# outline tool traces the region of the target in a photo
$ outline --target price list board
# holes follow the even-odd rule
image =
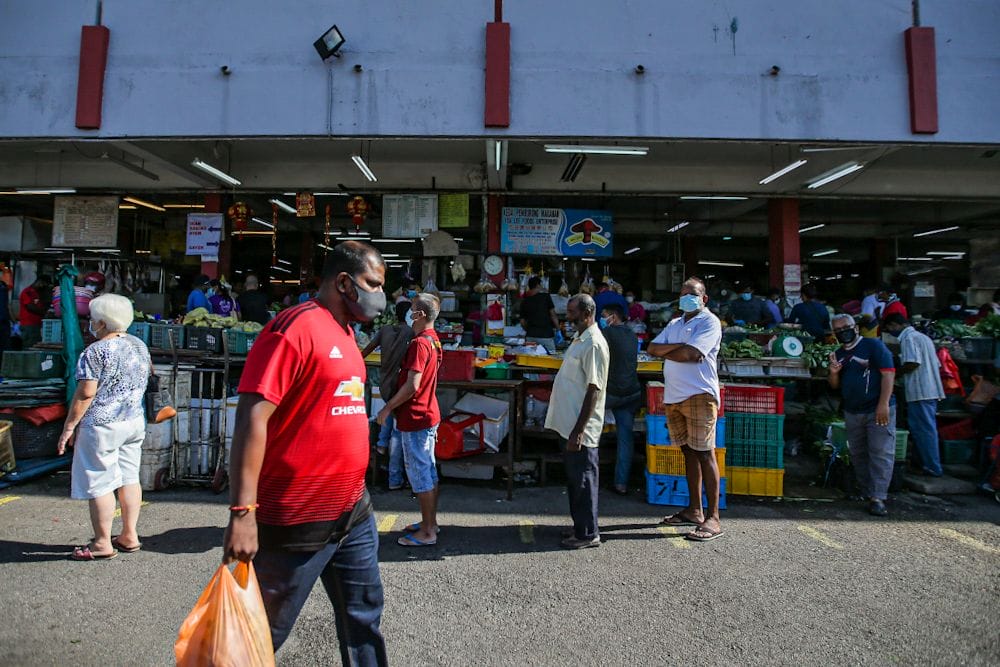
[[[93,197],[63,196],[55,198],[53,218],[53,233],[52,246],[59,247],[113,248],[117,246],[119,201],[117,196]]]
[[[384,195],[382,199],[382,214],[383,236],[389,238],[421,238],[438,229],[438,195]]]

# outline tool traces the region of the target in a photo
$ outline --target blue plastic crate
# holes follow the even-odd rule
[[[127,333],[140,339],[148,346],[150,345],[152,332],[150,324],[145,322],[132,322],[134,323],[127,328]]]
[[[41,341],[44,343],[62,343],[62,324],[60,319],[43,319],[42,324]]]
[[[649,504],[687,507],[690,501],[690,495],[688,489],[686,476],[664,475],[653,474],[646,471],[647,485],[647,500]],[[720,509],[726,509],[727,505],[726,498],[726,478],[721,478],[720,483]],[[703,488],[702,499],[703,506],[707,506],[707,499]]]
[[[652,445],[670,445],[671,443],[669,432],[665,416],[659,415],[646,415],[646,443]],[[716,448],[722,448],[726,447],[726,417],[719,417],[717,420],[716,433]]]

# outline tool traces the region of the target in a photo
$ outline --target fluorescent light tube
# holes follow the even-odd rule
[[[297,212],[295,208],[280,200],[276,198],[273,198],[268,200],[270,204],[271,203],[277,206],[286,212],[293,214]]]
[[[728,267],[735,267],[740,268],[745,265],[742,263],[731,262],[715,261],[698,261],[699,265],[715,266]]]
[[[680,200],[709,200],[732,201],[741,201],[749,199],[745,196],[730,196],[708,195],[689,195],[679,197]]]
[[[196,157],[191,163],[191,165],[213,176],[219,180],[227,184],[235,187],[241,185],[241,181],[230,175],[203,161]]]
[[[202,209],[206,208],[204,204],[163,204],[162,207],[169,209],[173,208],[176,209]]]
[[[291,262],[283,259],[278,259],[277,262],[283,264],[291,266]]]
[[[230,234],[235,237],[242,236],[272,236],[276,233],[273,231],[234,231]]]
[[[826,226],[825,223],[819,224],[799,229],[799,234],[803,233],[821,228]]]
[[[291,273],[291,271],[282,267],[274,265],[269,268],[273,271],[281,271],[285,273]]]
[[[40,195],[63,194],[72,194],[76,193],[76,188],[28,188],[16,188],[17,194],[35,194]]]
[[[934,258],[928,257],[897,257],[897,261],[934,261]]]
[[[494,143],[495,171],[499,172],[501,169],[502,145],[502,142],[498,140],[495,140]]]
[[[967,253],[964,251],[929,251],[925,254],[932,255],[955,256],[962,256]]]
[[[360,155],[354,154],[350,157],[354,163],[367,179],[372,182],[376,182],[377,178],[365,161]]]
[[[571,153],[618,155],[645,156],[648,152],[648,147],[636,146],[615,146],[581,145],[545,144],[544,147],[545,151],[551,153]]]
[[[632,247],[624,252],[625,255],[629,255],[639,251],[642,248],[638,247]]]
[[[840,251],[837,249],[831,249],[829,250],[825,250],[812,253],[811,257],[821,257],[836,254]]]
[[[253,221],[265,226],[270,229],[274,228],[273,224],[262,219],[258,217],[253,217],[252,220]]]
[[[398,258],[401,256],[397,253],[383,253],[380,255],[384,258]]]
[[[118,210],[136,210],[138,206],[127,204],[120,204],[118,208],[120,209]]]
[[[961,227],[958,226],[949,227],[918,233],[913,234],[913,237],[920,237],[942,233],[957,230]]]
[[[414,239],[395,239],[383,238],[381,239],[370,239],[371,243],[414,243],[417,241]]]
[[[325,244],[319,243],[316,246],[322,249],[327,250],[329,251],[334,249],[330,246]]]
[[[312,194],[315,196],[343,196],[345,197],[350,195],[346,192],[317,192]]]
[[[134,197],[128,196],[130,197],[123,197],[123,200],[140,206],[161,212],[165,212],[167,210],[163,207],[144,200]]]
[[[821,174],[811,181],[807,182],[809,189],[816,189],[835,180],[839,179],[864,168],[864,165],[855,161],[851,161],[837,167]]]
[[[668,233],[676,232],[690,224],[688,221],[681,221],[667,230]]]
[[[762,185],[767,184],[775,180],[806,164],[808,160],[802,159],[792,162],[792,163],[773,173],[760,181],[758,183]]]

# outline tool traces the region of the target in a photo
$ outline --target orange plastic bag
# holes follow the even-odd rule
[[[275,661],[269,626],[258,583],[252,564],[239,561],[232,572],[227,565],[220,565],[182,625],[174,648],[176,664],[181,667],[274,667]]]

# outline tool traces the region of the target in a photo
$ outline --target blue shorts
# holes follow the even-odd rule
[[[431,491],[438,485],[438,476],[436,468],[435,450],[438,424],[427,429],[409,432],[405,431],[397,431],[401,437],[406,473],[413,492],[418,493]]]

